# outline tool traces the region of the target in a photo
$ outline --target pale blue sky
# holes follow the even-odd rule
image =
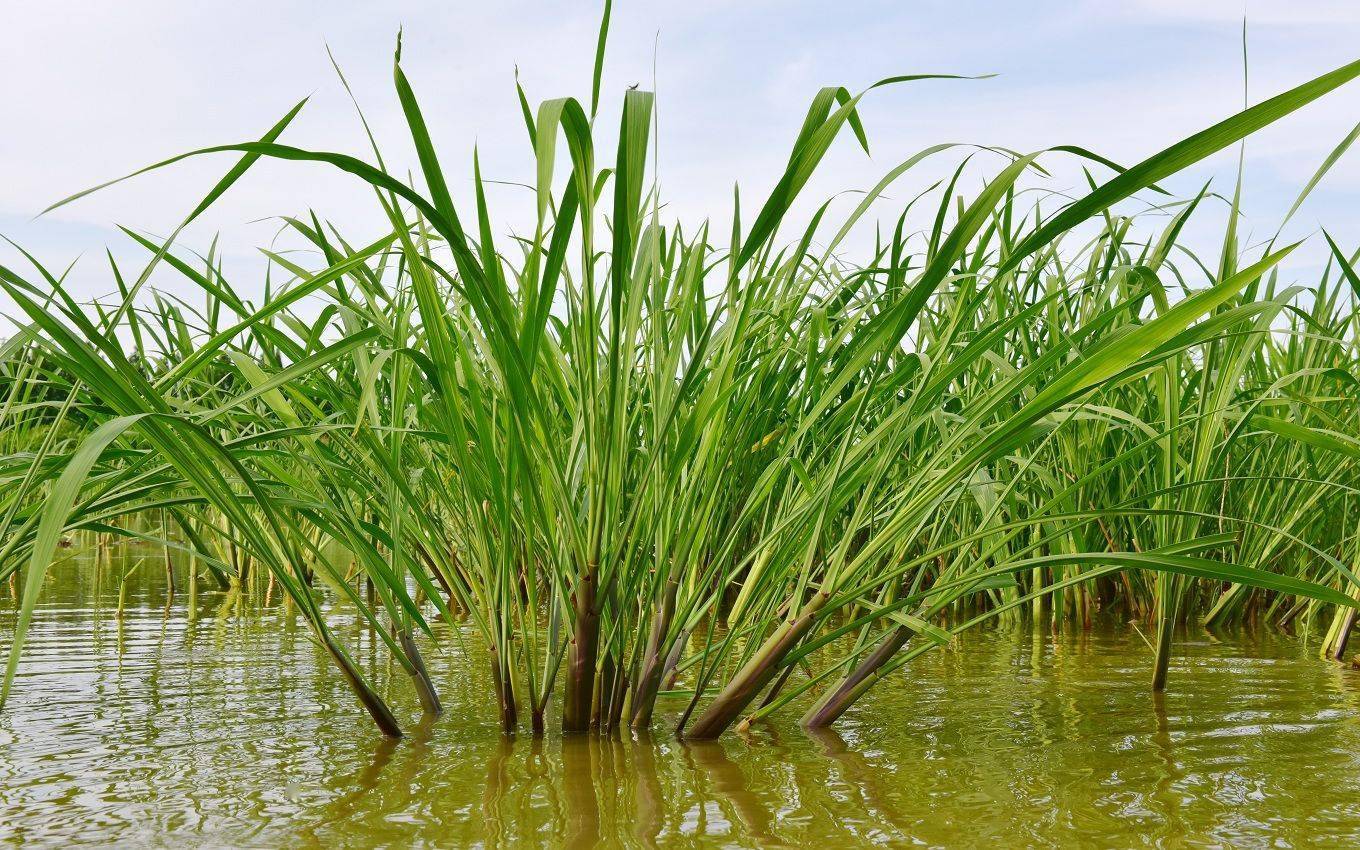
[[[826,83],[859,88],[887,75],[924,72],[1000,75],[989,80],[913,83],[873,93],[862,108],[874,155],[872,159],[843,139],[805,194],[809,206],[840,190],[866,188],[899,161],[934,142],[973,142],[1025,150],[1073,143],[1130,163],[1241,108],[1241,16],[1249,21],[1251,95],[1256,101],[1360,56],[1360,3],[1302,0],[1286,3],[1144,0],[1117,2],[646,2],[617,0],[602,96],[602,129],[614,126],[620,92],[633,82],[651,87],[655,57],[662,192],[671,212],[685,220],[727,220],[733,182],[740,182],[749,216],[775,180],[811,96]],[[0,95],[7,123],[0,135],[0,231],[59,269],[83,254],[71,281],[80,298],[112,290],[101,251],[135,258],[114,223],[161,234],[168,231],[231,162],[225,158],[197,161],[107,191],[35,221],[33,215],[57,198],[187,148],[254,138],[304,95],[313,96],[285,142],[364,155],[365,139],[325,55],[328,42],[370,117],[391,166],[413,163],[391,87],[391,54],[397,26],[405,26],[406,66],[451,175],[468,178],[475,143],[488,179],[530,180],[532,162],[512,85],[516,64],[531,101],[568,94],[587,98],[599,2],[331,2],[47,2],[5,5],[0,14]],[[184,237],[199,249],[220,231],[230,274],[243,291],[259,291],[257,246],[268,242],[278,225],[261,219],[315,208],[360,240],[379,224],[372,199],[354,180],[315,166],[261,164]],[[1359,83],[1295,115],[1248,142],[1245,211],[1256,234],[1269,237],[1297,191],[1327,153],[1360,119]],[[1358,151],[1339,164],[1290,228],[1299,237],[1324,225],[1348,247],[1360,240]],[[1227,153],[1169,185],[1189,193],[1211,176],[1228,193],[1236,157]],[[509,228],[527,199],[522,189],[499,188],[491,199]],[[1080,187],[1078,176],[1060,160],[1051,188]],[[2,247],[0,262],[22,269],[12,248]],[[1316,252],[1294,261],[1293,275],[1304,274]],[[1198,232],[1206,241],[1219,223],[1209,219]],[[467,198],[467,179],[453,189]]]

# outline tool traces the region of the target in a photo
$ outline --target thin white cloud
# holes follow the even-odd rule
[[[1169,20],[1217,22],[1241,22],[1245,17],[1251,25],[1306,25],[1336,23],[1360,23],[1360,6],[1349,0],[1213,0],[1132,0],[1123,6],[1123,14],[1130,16],[1148,16]],[[1108,4],[1102,4],[1107,9],[1112,7]]]

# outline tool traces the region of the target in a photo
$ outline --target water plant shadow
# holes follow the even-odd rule
[[[905,822],[882,781],[885,772],[861,752],[856,749],[834,728],[805,729],[805,733],[817,744],[820,754],[834,763],[845,784],[851,787],[859,798],[858,802],[866,814],[877,819],[895,831],[899,840],[910,834]]]
[[[725,744],[717,741],[697,741],[682,744],[686,763],[693,772],[693,787],[700,792],[699,810],[705,817],[715,808],[734,827],[740,827],[745,836],[761,847],[783,846],[772,831],[774,819],[771,806],[754,791],[743,769],[728,755]]]

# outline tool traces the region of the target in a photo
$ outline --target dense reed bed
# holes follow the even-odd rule
[[[439,686],[424,665],[434,618],[463,621],[480,642],[504,731],[650,729],[662,702],[679,735],[709,739],[779,711],[800,711],[807,727],[829,726],[885,677],[909,677],[909,661],[986,622],[1030,622],[1075,629],[1112,610],[1148,632],[1150,687],[1165,688],[1177,625],[1189,620],[1319,625],[1325,655],[1341,656],[1355,621],[1357,545],[1356,270],[1340,245],[1322,278],[1304,288],[1281,284],[1276,266],[1294,245],[1239,245],[1235,197],[1170,198],[1156,184],[1360,75],[1357,62],[1251,107],[1126,169],[1075,147],[1029,154],[938,145],[902,162],[837,221],[826,204],[807,221],[788,221],[794,202],[832,143],[868,145],[855,94],[833,87],[816,93],[779,180],[749,221],[735,205],[730,233],[667,219],[649,169],[655,110],[650,92],[626,92],[614,151],[596,149],[600,54],[590,100],[521,101],[535,174],[532,230],[503,236],[474,159],[475,202],[458,209],[448,187],[454,180],[430,136],[398,51],[394,84],[420,163],[418,181],[388,173],[376,143],[367,160],[279,142],[297,108],[257,141],[185,153],[240,155],[185,225],[265,157],[324,165],[369,187],[391,227],[353,241],[315,213],[285,220],[316,262],[274,251],[265,298],[248,299],[216,258],[128,231],[149,257],[135,273],[109,262],[119,299],[79,304],[35,257],[30,271],[0,270],[25,323],[0,353],[1,569],[20,610],[4,686],[10,688],[32,610],[62,537],[85,533],[161,540],[192,555],[194,579],[260,589],[304,621],[383,734],[399,736],[402,725],[330,624],[345,609],[370,624],[431,714],[440,712]],[[1075,200],[1022,190],[1058,157],[1085,161],[1091,191]],[[1196,254],[1180,233],[1211,201],[1232,206],[1216,257]],[[887,200],[888,190],[928,160],[958,168],[907,204]],[[148,280],[169,270],[202,293],[196,303],[152,292]],[[843,248],[879,228],[857,259]],[[1151,212],[1122,212],[1141,196]]]

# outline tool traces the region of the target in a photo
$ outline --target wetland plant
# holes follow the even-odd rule
[[[650,163],[656,112],[649,91],[625,92],[613,151],[597,147],[606,11],[590,98],[531,101],[518,89],[533,166],[531,228],[503,237],[474,155],[471,204],[455,205],[448,171],[396,52],[394,86],[420,166],[415,180],[389,172],[376,141],[367,159],[281,142],[301,103],[257,140],[183,153],[136,174],[208,154],[234,154],[233,166],[165,241],[125,231],[149,258],[134,274],[108,259],[117,299],[77,304],[57,271],[0,269],[0,285],[18,306],[20,326],[0,352],[1,579],[11,582],[18,614],[3,685],[7,694],[45,577],[63,534],[158,540],[191,556],[191,571],[222,587],[261,588],[303,621],[384,735],[400,735],[401,722],[331,624],[355,616],[377,634],[431,715],[441,700],[421,655],[435,618],[456,622],[490,672],[501,726],[543,732],[553,717],[566,732],[648,729],[663,715],[687,738],[713,738],[800,701],[807,727],[830,725],[875,685],[964,630],[994,621],[1080,628],[1105,609],[1152,627],[1151,685],[1166,688],[1175,627],[1193,616],[1215,625],[1255,618],[1287,625],[1322,618],[1325,654],[1344,653],[1357,606],[1357,277],[1352,258],[1328,237],[1332,261],[1314,287],[1284,286],[1276,268],[1294,245],[1240,246],[1236,197],[1173,199],[1156,184],[1355,78],[1356,62],[1250,107],[1125,169],[1075,146],[1029,154],[940,144],[902,161],[835,223],[829,203],[793,222],[795,202],[832,144],[869,145],[857,106],[885,86],[953,84],[934,74],[890,78],[856,94],[834,86],[814,96],[781,176],[749,221],[735,202],[729,231],[668,219]],[[283,221],[316,262],[269,250],[270,281],[258,303],[230,281],[216,249],[194,255],[177,235],[263,158],[322,165],[371,189],[388,227],[355,242],[311,211]],[[1181,242],[1185,222],[1216,200],[1230,206],[1220,257],[1203,260]],[[1082,161],[1090,191],[1074,200],[1026,189],[1058,157]],[[882,217],[890,193],[929,162],[952,161],[953,174]],[[152,272],[177,275],[202,295],[197,304],[151,290]],[[1347,138],[1304,190],[1302,199],[1351,142]],[[1149,198],[1151,213],[1122,212],[1134,198]]]

